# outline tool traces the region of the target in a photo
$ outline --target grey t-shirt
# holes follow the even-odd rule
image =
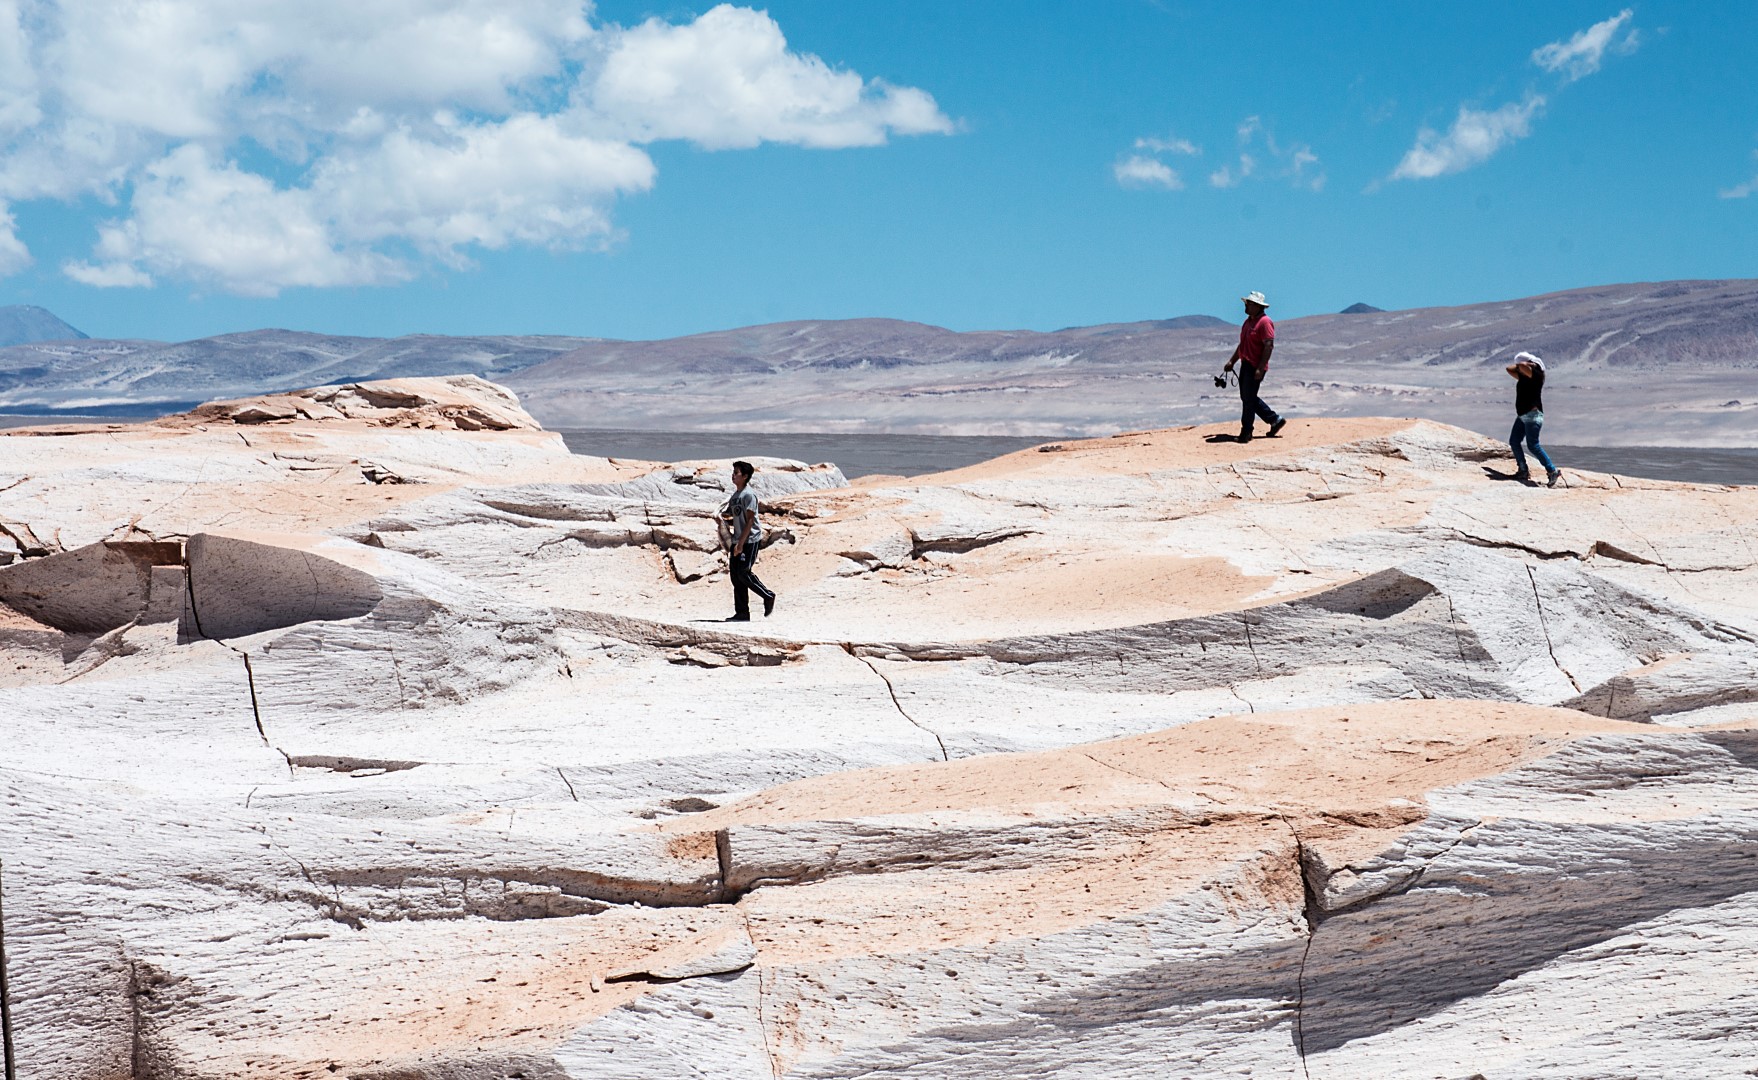
[[[743,490],[734,492],[729,499],[723,512],[730,525],[729,544],[736,544],[744,521],[744,515],[748,510],[752,517],[752,525],[746,540],[747,544],[755,545],[761,540],[762,530],[756,495],[747,487]]]

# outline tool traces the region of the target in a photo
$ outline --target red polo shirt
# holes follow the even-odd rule
[[[1252,365],[1260,375],[1267,371],[1268,359],[1264,355],[1264,343],[1273,343],[1275,336],[1275,326],[1267,314],[1254,319],[1249,318],[1242,324],[1238,348],[1241,360]]]

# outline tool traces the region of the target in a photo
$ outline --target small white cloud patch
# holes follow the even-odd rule
[[[1222,166],[1210,173],[1209,178],[1210,185],[1219,188],[1231,188],[1253,175],[1256,170],[1256,160],[1248,153],[1241,152],[1235,163]]]
[[[1289,180],[1295,187],[1321,191],[1326,180],[1318,156],[1305,144],[1281,145],[1258,116],[1242,119],[1236,130],[1239,149],[1237,160],[1209,171],[1208,182],[1215,188],[1230,188],[1253,176],[1275,177]],[[1149,136],[1134,140],[1135,153],[1122,157],[1113,167],[1114,177],[1122,187],[1157,187],[1175,190],[1185,187],[1181,175],[1163,160],[1168,154],[1201,158],[1203,150],[1187,138]]]
[[[1153,153],[1172,153],[1193,156],[1201,155],[1201,149],[1189,140],[1173,137],[1164,138],[1150,137],[1143,137],[1135,140],[1134,146],[1135,150]]]
[[[1749,197],[1758,192],[1758,174],[1755,174],[1752,179],[1719,192],[1720,197],[1724,199],[1739,199]],[[1753,155],[1754,159],[1758,159],[1758,151],[1754,151]]]
[[[1633,9],[1626,9],[1618,14],[1578,32],[1566,41],[1549,43],[1534,51],[1531,56],[1532,62],[1546,71],[1563,75],[1568,82],[1576,81],[1598,71],[1608,49],[1627,54],[1636,50],[1640,42],[1639,32],[1632,28],[1626,29],[1633,18]]]
[[[1427,179],[1458,172],[1485,161],[1506,145],[1529,134],[1533,117],[1545,106],[1545,97],[1534,95],[1521,102],[1511,103],[1493,111],[1481,111],[1462,106],[1452,126],[1443,134],[1425,128],[1419,133],[1416,143],[1406,154],[1392,174],[1392,179]]]
[[[1320,160],[1307,144],[1282,144],[1257,115],[1244,118],[1236,127],[1238,154],[1236,160],[1211,172],[1208,182],[1216,188],[1230,188],[1259,175],[1287,180],[1292,186],[1317,192],[1323,189],[1327,179]]]
[[[1200,149],[1188,140],[1172,136],[1163,137],[1148,136],[1135,139],[1132,147],[1136,152],[1119,158],[1112,168],[1114,178],[1120,186],[1128,188],[1157,188],[1167,190],[1180,190],[1185,186],[1181,175],[1162,159],[1163,155],[1200,156]]]
[[[1141,155],[1133,155],[1116,163],[1113,168],[1114,175],[1118,183],[1125,187],[1143,188],[1156,187],[1171,190],[1181,189],[1184,185],[1178,173],[1158,159]]]
[[[28,249],[16,234],[16,221],[4,203],[0,203],[0,277],[16,273],[28,267],[33,261]]]

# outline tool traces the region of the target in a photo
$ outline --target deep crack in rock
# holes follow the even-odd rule
[[[891,680],[867,658],[857,653],[852,643],[844,643],[843,648],[851,656],[857,659],[882,680],[886,687],[891,700],[899,715],[911,724],[934,738],[944,761],[950,761],[950,757],[945,743],[937,733],[918,722],[903,708]]]

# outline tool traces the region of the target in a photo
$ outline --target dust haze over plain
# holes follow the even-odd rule
[[[530,336],[360,338],[265,330],[178,343],[82,340],[37,342],[0,348],[0,412],[174,409],[209,399],[362,379],[470,373],[506,384],[546,426],[683,430],[1069,436],[1226,419],[1237,408],[1235,396],[1210,381],[1233,346],[1234,325],[1210,316],[1186,316],[1060,330],[963,332],[886,318],[770,324],[656,341]],[[1281,321],[1269,388],[1292,416],[1423,416],[1500,436],[1508,423],[1510,392],[1502,367],[1522,348],[1538,352],[1550,365],[1548,438],[1567,445],[1751,446],[1758,403],[1758,280],[1609,285],[1515,300],[1447,307],[1312,316]]]

